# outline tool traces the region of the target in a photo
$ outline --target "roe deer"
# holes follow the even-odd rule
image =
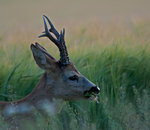
[[[37,85],[30,94],[23,98],[17,101],[7,102],[1,101],[0,104],[0,110],[3,117],[7,119],[11,118],[10,122],[14,122],[11,117],[17,116],[21,116],[25,117],[29,115],[32,115],[32,111],[36,109],[38,112],[45,113],[45,112],[49,115],[57,113],[60,109],[61,104],[66,101],[71,101],[81,99],[96,99],[98,94],[100,90],[95,84],[90,81],[79,72],[75,67],[72,62],[70,62],[64,38],[65,33],[65,29],[63,29],[59,34],[50,20],[47,16],[43,15],[44,24],[45,30],[42,35],[38,36],[41,37],[48,37],[58,48],[60,52],[60,60],[58,60],[58,61],[49,54],[46,49],[41,46],[39,43],[31,44],[31,48],[33,55],[34,58],[37,64],[40,68],[45,70],[45,72]],[[49,30],[47,26],[47,21],[49,23],[51,28]]]

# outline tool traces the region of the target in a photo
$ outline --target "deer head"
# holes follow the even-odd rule
[[[43,17],[45,30],[42,35],[38,36],[41,37],[48,37],[58,48],[60,52],[60,58],[61,59],[57,60],[50,55],[45,48],[43,48],[40,44],[36,43],[35,44],[31,44],[31,49],[35,60],[37,64],[40,68],[45,70],[46,77],[47,81],[45,87],[46,85],[46,91],[49,92],[50,96],[52,96],[55,98],[66,100],[71,100],[84,99],[95,99],[97,96],[100,90],[95,84],[90,81],[80,73],[69,59],[64,37],[65,35],[65,29],[63,29],[59,34],[58,32],[48,17],[44,15]],[[49,30],[47,26],[46,19],[50,26]]]

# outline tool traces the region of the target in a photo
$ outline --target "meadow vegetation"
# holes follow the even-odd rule
[[[72,27],[66,35],[66,41],[70,57],[80,72],[87,77],[101,88],[99,96],[100,103],[85,101],[67,102],[60,113],[54,116],[49,117],[46,122],[39,114],[37,118],[39,130],[115,130],[146,130],[150,129],[150,101],[149,103],[150,95],[150,24],[150,20],[135,22],[127,23],[129,24],[113,22],[109,24],[100,23],[99,21],[95,21],[88,24]],[[31,41],[24,39],[31,39],[27,37],[33,36],[33,32],[19,32],[21,33],[12,34],[9,38],[4,34],[0,36],[0,100],[6,101],[10,101],[19,99],[30,93],[37,83],[43,72],[42,70],[37,67],[33,58],[29,47]],[[59,57],[59,53],[57,49],[54,45],[50,44],[48,40],[43,39],[39,41],[52,55],[58,58]],[[32,126],[24,126],[28,129],[33,129]],[[3,123],[2,127],[7,127]]]

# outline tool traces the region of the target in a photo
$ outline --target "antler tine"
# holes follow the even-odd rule
[[[54,26],[50,20],[47,16],[43,15],[47,20],[51,27],[49,30],[51,32],[55,35],[58,40],[59,38],[59,34],[57,30],[56,30]]]
[[[46,23],[45,16],[43,16],[44,25],[45,29],[45,32],[42,32],[45,34],[40,35],[39,38],[43,37],[47,37],[58,46],[58,42],[57,39],[56,39],[51,35],[49,31]]]
[[[62,34],[63,32],[63,38],[65,35],[65,29],[63,27]]]
[[[65,29],[63,28],[60,33],[60,38],[63,43],[64,47],[65,45],[64,37],[65,35]]]

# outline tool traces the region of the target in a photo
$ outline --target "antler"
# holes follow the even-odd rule
[[[58,32],[55,28],[51,21],[50,20],[47,16],[43,15],[43,18],[45,30],[42,35],[39,36],[39,38],[42,37],[47,37],[59,48],[60,54],[60,61],[61,65],[66,65],[70,64],[67,50],[65,43],[64,37],[65,35],[65,31],[64,27],[62,31],[61,29],[60,35]],[[51,28],[48,30],[48,29],[45,18],[47,19],[48,23],[49,23]],[[51,34],[52,32],[55,36],[54,38]]]

